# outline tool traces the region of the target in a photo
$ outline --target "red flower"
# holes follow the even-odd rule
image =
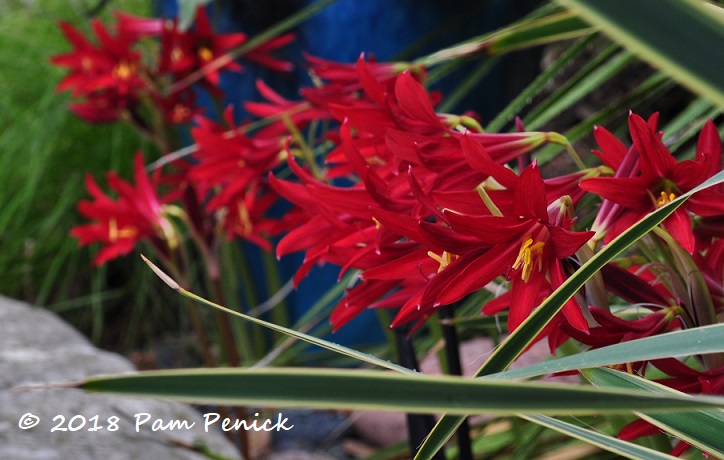
[[[572,232],[566,229],[570,227],[570,219],[566,217],[565,199],[553,201],[548,205],[544,183],[535,162],[521,173],[520,177],[491,161],[491,172],[497,181],[512,188],[511,208],[497,209],[497,215],[464,215],[451,210],[444,210],[444,220],[449,224],[449,228],[421,222],[419,230],[430,241],[448,242],[440,259],[445,261],[437,275],[432,278],[420,299],[409,301],[401,310],[392,325],[399,324],[429,313],[439,305],[448,305],[485,286],[501,275],[506,275],[511,282],[511,309],[509,315],[509,327],[511,331],[517,328],[537,304],[536,299],[547,282],[554,290],[563,283],[566,277],[562,262],[590,239],[594,232]],[[568,322],[578,330],[587,331],[588,325],[575,301],[571,298],[564,307],[563,312]],[[474,149],[477,144],[464,140],[463,148]],[[382,219],[383,225],[391,222]]]
[[[95,222],[78,226],[71,230],[71,234],[77,238],[82,246],[101,241],[105,245],[95,258],[93,263],[100,265],[119,256],[131,252],[139,241],[149,239],[156,248],[166,252],[178,245],[178,239],[171,224],[166,216],[165,205],[180,196],[180,191],[171,193],[161,198],[157,195],[158,176],[152,181],[146,174],[142,157],[139,151],[135,158],[135,186],[123,181],[113,171],[107,175],[110,187],[119,195],[115,200],[103,193],[91,176],[86,176],[86,186],[94,201],[81,201],[77,207],[81,214]]]
[[[246,41],[246,35],[242,33],[233,33],[221,34],[213,32],[206,10],[200,5],[196,11],[194,26],[192,31],[179,31],[177,21],[167,21],[161,33],[161,56],[159,67],[160,72],[170,72],[180,79],[198,70],[203,70],[203,79],[214,87],[219,85],[219,71],[223,69],[238,71],[242,69],[241,65],[233,59],[232,52]],[[284,34],[261,44],[248,52],[243,56],[248,60],[275,70],[288,71],[293,67],[291,63],[273,57],[270,53],[275,50],[291,42],[294,38],[294,34]]]
[[[231,106],[224,113],[228,129],[202,117],[197,118],[198,126],[191,131],[197,147],[194,157],[198,162],[190,166],[188,177],[195,185],[202,199],[207,201],[206,208],[209,213],[217,213],[229,237],[235,234],[268,248],[270,244],[261,237],[262,230],[269,236],[281,230],[265,218],[266,211],[277,201],[278,194],[268,186],[267,173],[279,165],[283,155],[283,139],[275,138],[262,139],[250,138],[243,134],[241,127],[235,126]]]
[[[655,131],[655,119],[648,124],[639,116],[630,114],[629,125],[635,148],[623,154],[625,147],[598,129],[597,138],[604,149],[605,158],[614,166],[626,169],[623,175],[618,174],[613,178],[592,178],[581,181],[581,188],[601,196],[607,201],[621,206],[615,209],[609,205],[605,212],[610,234],[606,238],[614,237],[652,211],[694,188],[721,170],[721,145],[716,128],[711,121],[707,122],[700,136],[695,159],[678,162],[667,149]],[[677,241],[686,250],[693,254],[695,247],[695,240],[689,212],[702,216],[724,215],[724,193],[717,190],[703,190],[692,197],[663,222],[663,226]],[[635,165],[636,158],[640,169],[640,175]]]
[[[70,89],[74,96],[84,96],[87,102],[77,104],[74,110],[77,114],[90,121],[106,121],[117,119],[123,111],[135,105],[141,93],[147,90],[146,84],[139,74],[140,66],[140,54],[131,50],[135,37],[120,28],[116,36],[111,35],[100,21],[94,20],[91,25],[98,40],[98,46],[93,45],[79,32],[68,23],[61,22],[60,26],[68,40],[74,47],[72,52],[55,56],[50,60],[56,65],[69,68],[71,72],[56,86],[59,91]]]

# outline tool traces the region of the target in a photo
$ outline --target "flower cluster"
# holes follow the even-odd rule
[[[478,306],[485,316],[507,312],[507,331],[512,332],[584,262],[649,213],[685,194],[722,169],[721,137],[711,120],[703,124],[693,159],[678,160],[663,142],[656,113],[646,120],[633,113],[628,116],[630,146],[603,127],[595,127],[596,157],[577,170],[561,173],[546,171],[534,155],[545,144],[571,145],[557,132],[527,132],[519,122],[517,132],[489,133],[475,114],[458,115],[435,112],[442,95],[425,89],[426,69],[411,63],[378,63],[363,56],[353,65],[306,57],[315,85],[301,89],[297,101],[284,98],[261,80],[256,85],[264,101],[244,103],[243,109],[257,121],[237,123],[231,106],[225,111],[223,123],[200,115],[191,87],[177,85],[198,75],[198,83],[215,94],[221,71],[242,69],[231,53],[247,38],[242,34],[215,35],[202,8],[191,31],[180,31],[175,21],[120,16],[115,37],[98,22],[92,24],[99,45],[92,44],[68,24],[61,25],[74,50],[53,60],[71,72],[58,86],[84,99],[71,109],[91,122],[141,117],[140,102],[152,101],[169,125],[193,120],[191,161],[175,160],[177,174],[163,178],[157,169],[149,179],[139,154],[135,164],[135,186],[110,173],[109,182],[118,199],[105,195],[90,177],[86,183],[94,202],[81,202],[79,212],[94,222],[72,230],[82,245],[99,242],[105,245],[95,260],[98,265],[131,251],[141,241],[149,241],[161,256],[171,261],[181,238],[171,216],[184,223],[208,261],[214,261],[217,238],[243,238],[281,256],[302,251],[305,257],[293,280],[298,283],[319,264],[332,264],[358,275],[329,318],[336,331],[366,309],[383,308],[394,311],[391,327],[409,325],[412,332],[423,326],[442,306],[455,305],[480,290],[489,290],[495,297]],[[718,186],[696,193],[635,248],[609,264],[567,302],[538,338],[547,338],[552,353],[569,338],[596,348],[685,328],[715,324],[724,312],[724,187]],[[724,389],[724,362],[715,356],[701,359],[696,369],[673,359],[625,364],[626,371],[645,373],[654,367],[670,376],[659,382],[683,391],[721,394]],[[286,34],[245,54],[246,60],[284,72],[290,66],[269,53],[292,39]],[[137,39],[158,37],[158,60],[152,69],[134,48]],[[626,439],[650,432],[651,428],[640,422],[621,433]],[[163,183],[172,190],[160,199],[158,189]],[[170,82],[171,93],[160,91],[161,81]]]
[[[78,30],[65,21],[59,25],[73,47],[73,51],[52,57],[53,64],[69,69],[69,73],[58,85],[58,91],[69,90],[79,101],[72,104],[71,109],[75,114],[90,122],[106,122],[127,119],[148,130],[152,121],[147,119],[148,104],[161,109],[166,123],[177,124],[189,122],[197,111],[194,91],[188,81],[197,79],[211,93],[219,95],[219,70],[242,70],[231,53],[247,40],[243,33],[216,34],[212,29],[206,11],[199,6],[193,27],[187,31],[181,31],[176,20],[141,18],[118,12],[116,26],[114,31],[96,18],[91,23],[96,39],[96,44],[89,40]],[[293,34],[286,34],[264,43],[248,52],[244,57],[248,60],[276,70],[289,71],[292,67],[291,63],[276,58],[270,53],[294,40]],[[142,53],[142,42],[148,38],[156,38],[158,50],[153,61],[147,61],[148,53]]]

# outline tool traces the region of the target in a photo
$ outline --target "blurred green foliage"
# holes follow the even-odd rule
[[[58,20],[68,21],[89,33],[88,9],[95,5],[76,0],[48,0],[26,1],[0,1],[0,151],[0,293],[47,307],[60,313],[101,345],[126,348],[142,334],[144,321],[152,320],[162,326],[172,318],[154,318],[152,313],[132,304],[144,289],[126,281],[135,275],[136,260],[122,259],[99,270],[91,265],[92,249],[78,248],[77,241],[69,235],[69,229],[82,221],[75,208],[78,201],[87,197],[83,178],[86,172],[92,174],[104,188],[106,171],[117,170],[122,177],[130,177],[133,153],[139,148],[152,154],[148,143],[129,127],[120,124],[90,125],[69,112],[70,94],[56,92],[55,87],[66,71],[50,64],[50,56],[69,51],[70,47],[57,25]],[[100,19],[108,19],[112,8],[147,16],[152,2],[137,0],[113,1],[101,11]],[[109,320],[113,322],[113,331],[107,328]],[[129,285],[135,286],[130,293]]]

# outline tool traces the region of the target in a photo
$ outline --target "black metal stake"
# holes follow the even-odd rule
[[[462,372],[459,349],[459,341],[456,328],[452,321],[444,321],[442,325],[442,329],[445,346],[445,354],[448,365],[448,374],[462,376]],[[458,460],[473,460],[469,423],[467,418],[465,418],[457,431],[457,440],[459,452]],[[454,304],[440,308],[439,314],[441,319],[450,320],[454,319]]]

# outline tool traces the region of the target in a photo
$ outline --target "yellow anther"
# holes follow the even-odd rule
[[[121,238],[134,238],[138,233],[136,228],[132,226],[126,226],[120,229],[115,218],[111,218],[109,222],[109,241],[114,242]]]
[[[437,254],[431,251],[427,251],[427,255],[439,263],[439,267],[437,272],[439,273],[443,270],[454,260],[459,256],[452,254],[445,251],[440,255]]]
[[[248,235],[252,233],[253,228],[253,224],[248,209],[242,204],[238,204],[238,210],[239,218],[243,235]]]
[[[182,104],[176,104],[173,108],[171,117],[173,122],[178,123],[182,122],[182,121],[187,119],[191,115],[191,111],[187,107]]]
[[[522,265],[522,272],[521,277],[526,283],[529,279],[533,269],[533,260],[534,254],[536,255],[538,270],[542,272],[543,265],[542,254],[544,246],[544,242],[540,241],[533,243],[532,239],[528,238],[522,244],[516,260],[512,267],[514,269],[519,269]]]
[[[205,62],[209,61],[213,59],[213,52],[209,48],[204,46],[204,47],[199,48],[197,52],[200,59]]]
[[[115,66],[111,74],[116,78],[124,80],[130,78],[133,73],[133,67],[125,61],[121,61],[120,63]]]
[[[657,199],[656,204],[657,208],[659,208],[669,203],[677,198],[677,196],[673,193],[668,193],[668,194],[664,191],[662,191]]]
[[[381,224],[379,220],[378,220],[374,217],[372,217],[372,219],[375,224],[375,227],[378,231],[381,227]]]
[[[180,47],[177,46],[172,49],[170,56],[172,62],[177,63],[182,60],[184,56],[184,52],[183,51]]]

